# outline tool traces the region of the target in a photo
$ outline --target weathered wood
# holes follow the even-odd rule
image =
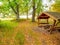
[[[55,29],[60,29],[60,27],[56,26]]]
[[[39,24],[37,25],[44,24],[40,26],[46,27],[46,25],[44,25],[49,23],[48,20],[49,18],[52,18],[54,21],[52,25],[51,27],[50,25],[50,32],[51,34],[53,30],[57,30],[60,29],[60,27],[56,27],[60,22],[60,13],[54,12],[45,12],[41,13],[42,14],[38,17],[38,21],[40,18],[40,20],[42,19],[46,19],[47,21],[47,23],[44,22],[44,23],[39,22]],[[57,23],[57,21],[58,21],[58,22]]]

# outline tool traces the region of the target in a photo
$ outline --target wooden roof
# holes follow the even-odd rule
[[[60,19],[60,13],[56,12],[45,12],[49,14],[51,14],[49,15],[56,17],[54,18]]]
[[[50,17],[46,14],[42,13],[42,14],[38,16],[38,19],[48,19]]]
[[[43,12],[43,13],[56,20],[60,19],[60,13],[56,12]]]

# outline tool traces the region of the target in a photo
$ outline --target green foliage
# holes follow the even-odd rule
[[[11,38],[13,33],[14,33],[14,28],[19,24],[17,22],[9,21],[0,21],[0,38],[1,39],[5,37],[8,38]],[[0,45],[4,44],[1,40],[0,41]],[[9,42],[7,38],[7,43]]]
[[[43,10],[43,6],[42,6],[42,0],[1,0],[3,2],[3,5],[2,6],[0,6],[0,13],[3,13],[3,16],[8,15],[9,16],[9,12],[11,14],[12,17],[12,14],[16,15],[17,18],[19,15],[22,15],[23,14],[27,15],[28,18],[29,12],[31,15],[33,12],[30,12],[32,10],[32,7],[33,7],[33,2],[35,2],[35,10],[36,10],[36,13],[35,14],[39,14]],[[18,14],[17,13],[18,13]],[[18,15],[18,16],[17,15]]]
[[[43,10],[42,0],[37,0],[37,7],[36,11],[39,16],[40,12],[42,12]]]
[[[0,29],[3,29],[1,30],[0,31],[6,31],[4,29],[10,30],[13,29],[16,25],[17,27],[17,23],[16,22],[6,21],[0,21]]]
[[[16,3],[19,4],[20,7],[20,13],[29,11],[31,8],[32,7],[32,1],[31,0],[20,0],[20,1],[19,0],[15,0],[15,1],[14,0],[10,0],[10,4],[15,7],[14,8],[16,8]],[[2,9],[4,9],[4,10],[9,10],[10,9],[8,0],[3,0],[3,1],[1,0],[3,2],[3,5],[2,6],[4,7]],[[42,4],[42,0],[35,0],[36,5],[38,6],[39,10]],[[17,2],[15,3],[15,2]]]
[[[60,12],[60,0],[55,0],[55,1],[54,5],[53,3],[51,7],[51,11]]]

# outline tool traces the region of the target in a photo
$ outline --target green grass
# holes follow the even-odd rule
[[[24,36],[23,32],[19,31],[16,36],[15,38],[16,40],[15,44],[17,42],[18,45],[24,45],[25,40],[25,36]]]
[[[15,27],[16,25],[17,27],[17,23],[16,22],[8,21],[1,21],[0,24],[0,28],[4,29],[2,28],[6,29],[4,28],[8,29],[11,29]]]
[[[9,21],[0,21],[0,39],[4,39],[4,38],[8,39],[9,38],[10,39],[14,31],[14,28],[19,24],[17,22]],[[2,40],[0,40],[0,45],[4,44]]]
[[[11,39],[12,36],[17,26],[18,26],[19,22],[13,21],[1,21],[0,24],[0,39],[4,39],[2,40],[6,39],[7,40]],[[15,40],[16,38],[16,40],[14,44],[19,45],[17,44],[22,45],[23,45],[25,40],[25,38],[23,32],[19,31],[16,35]],[[0,45],[4,44],[3,45],[5,44],[3,43],[8,43],[6,42],[11,43],[9,41],[5,42],[1,40],[0,41]]]

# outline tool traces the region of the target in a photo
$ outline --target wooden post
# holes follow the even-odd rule
[[[39,25],[39,18],[38,20],[38,27]]]
[[[47,24],[49,24],[48,19],[47,20]]]
[[[55,30],[56,20],[54,20],[54,22],[51,28],[50,34],[52,34],[52,31]]]
[[[60,23],[60,19],[58,19],[58,23],[57,21],[56,26]]]
[[[53,26],[57,25],[56,24],[56,20],[54,20]]]

